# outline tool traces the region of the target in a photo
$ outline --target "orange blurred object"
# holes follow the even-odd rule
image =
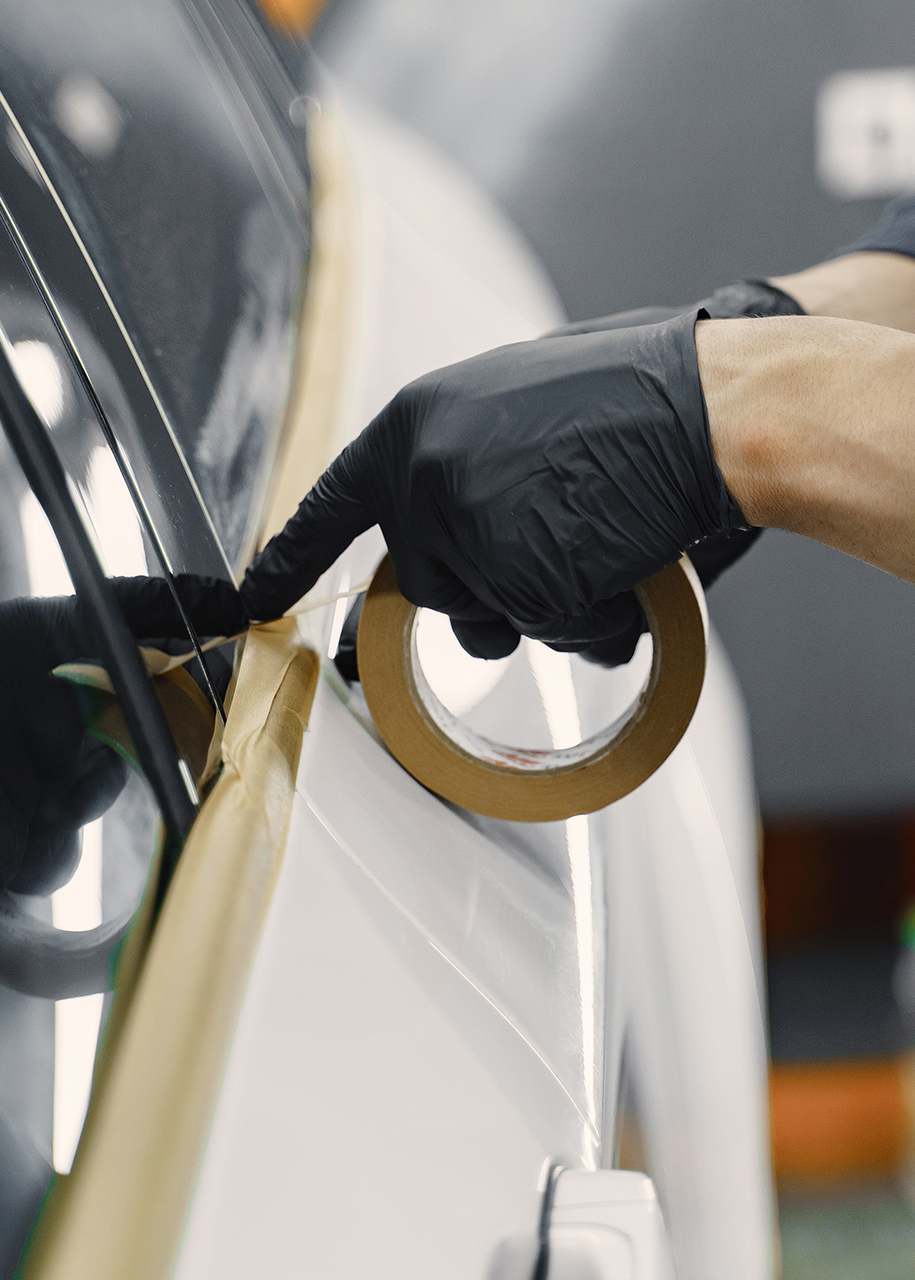
[[[776,1177],[813,1182],[892,1174],[900,1168],[906,1146],[907,1120],[900,1061],[894,1059],[857,1062],[773,1066],[770,1070],[770,1111],[773,1161]]]
[[[270,22],[279,29],[289,33],[307,35],[313,28],[321,11],[325,4],[325,0],[259,0],[260,7]]]

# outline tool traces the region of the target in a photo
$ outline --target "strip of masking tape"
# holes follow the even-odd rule
[[[70,1176],[55,1178],[18,1273],[22,1280],[165,1280],[172,1270],[248,978],[284,854],[300,748],[319,674],[319,656],[297,639],[293,622],[282,621],[257,628],[247,637],[222,746],[223,769],[191,829],[140,970],[131,976],[131,997],[117,1024],[116,1042],[106,1053],[102,1088],[94,1088],[88,1117]]]
[[[188,765],[195,782],[199,783],[206,770],[208,755],[216,724],[213,708],[199,688],[183,668],[183,662],[172,662],[169,655],[150,649],[141,651],[152,679],[154,689],[181,757]],[[111,747],[133,768],[141,772],[138,756],[108,673],[102,666],[84,663],[66,663],[54,668],[52,674],[73,684],[92,691],[91,705],[83,704],[84,723],[89,734]],[[156,670],[156,658],[167,660]],[[197,656],[192,652],[183,656],[185,661]]]
[[[708,621],[701,584],[687,556],[647,580],[635,590],[647,620],[653,643],[652,665],[643,690],[628,712],[608,728],[573,747],[551,750],[528,750],[495,743],[466,727],[439,702],[425,680],[417,656],[415,635],[418,610],[399,593],[392,562],[385,556],[368,589],[359,624],[357,654],[363,693],[375,724],[388,749],[415,779],[443,798],[478,814],[513,821],[553,821],[595,811],[633,791],[663,764],[685,733],[696,707],[704,679],[708,640]]]
[[[55,1177],[19,1264],[18,1280],[166,1280],[172,1274],[235,1025],[285,849],[300,747],[319,673],[319,657],[299,641],[293,620],[252,627],[244,637],[227,697],[228,719],[223,733],[217,724],[204,776],[216,778],[190,833],[157,922],[151,931],[156,875],[120,955],[112,1012],[103,1039],[88,1115],[71,1174]],[[278,488],[257,541],[261,547],[285,522],[339,447],[335,437],[357,326],[359,218],[356,182],[340,130],[332,114],[324,111],[309,124],[313,242],[287,427],[277,461]]]

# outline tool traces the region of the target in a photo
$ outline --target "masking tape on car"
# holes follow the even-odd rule
[[[104,1087],[95,1089],[71,1175],[55,1179],[36,1224],[19,1274],[26,1280],[159,1280],[171,1275],[234,1031],[286,844],[298,758],[318,677],[319,657],[297,639],[293,622],[283,620],[257,628],[247,637],[222,744],[223,769],[191,829],[139,972],[132,973],[125,992],[119,969],[115,997],[117,1037],[106,1036]]]
[[[629,793],[649,777],[674,750],[690,722],[702,688],[707,654],[707,619],[702,588],[687,557],[663,570],[636,589],[653,641],[652,667],[644,687],[629,712],[608,728],[573,747],[542,751],[514,748],[489,741],[457,720],[432,693],[417,660],[415,634],[418,610],[399,593],[391,559],[386,556],[376,572],[363,604],[358,633],[358,663],[363,692],[376,726],[389,750],[412,776],[441,797],[478,814],[514,821],[554,821],[597,810]]]
[[[205,774],[221,760],[222,768],[194,823],[151,936],[155,875],[121,954],[111,1015],[105,1031],[88,1116],[71,1174],[55,1178],[31,1234],[18,1274],[25,1280],[165,1280],[172,1275],[233,1034],[285,848],[299,753],[320,668],[317,654],[301,645],[292,619],[254,628],[246,635],[227,698],[228,720],[222,736],[217,728]],[[331,112],[323,112],[310,126],[313,246],[304,299],[297,364],[284,441],[276,461],[276,492],[257,541],[261,546],[285,521],[339,446],[336,435],[358,315],[358,199],[342,136]],[[149,670],[161,675],[175,666],[170,656],[147,654]]]

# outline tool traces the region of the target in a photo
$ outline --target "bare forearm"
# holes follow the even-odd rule
[[[835,547],[915,583],[915,336],[895,330],[847,320],[811,317],[784,317],[755,320],[703,321],[696,326],[696,343],[715,456],[727,486],[751,523],[795,531]]]
[[[774,277],[771,282],[795,299],[809,315],[850,319],[915,332],[915,260],[897,253],[883,252],[858,252],[818,264],[804,271],[788,276]]]

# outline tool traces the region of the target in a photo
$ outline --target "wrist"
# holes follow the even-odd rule
[[[909,579],[915,575],[915,560],[908,531],[915,474],[912,441],[915,418],[915,340],[911,335],[871,325],[813,317],[700,323],[697,327],[697,352],[714,454],[726,486],[751,523],[782,528],[810,536]]]
[[[788,456],[790,442],[797,439],[795,344],[778,340],[769,320],[751,320],[698,321],[696,328],[696,348],[701,385],[705,399],[714,458],[727,489],[751,524],[762,528],[782,525],[787,503]]]
[[[915,328],[915,259],[893,251],[858,251],[821,263],[794,275],[773,278],[768,282],[795,299],[808,315],[850,319],[913,332]]]

